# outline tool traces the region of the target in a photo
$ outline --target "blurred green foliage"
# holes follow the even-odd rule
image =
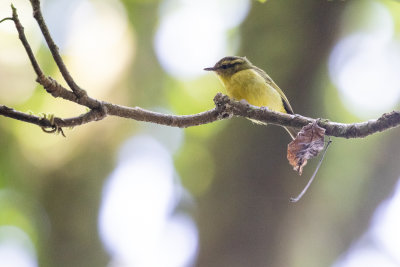
[[[400,173],[399,133],[397,129],[360,140],[334,139],[316,181],[302,201],[294,205],[289,203],[289,197],[297,195],[313,170],[315,162],[310,163],[302,177],[297,177],[286,161],[286,146],[289,141],[283,129],[273,126],[263,127],[242,119],[233,119],[183,130],[185,138],[181,146],[174,155],[174,164],[183,185],[196,199],[195,219],[200,233],[200,248],[196,266],[326,266],[332,264],[366,228],[376,206],[391,193]],[[67,138],[46,134],[35,126],[0,117],[0,225],[13,225],[19,227],[29,235],[37,249],[40,266],[106,266],[110,257],[104,250],[97,233],[97,217],[103,183],[115,166],[118,149],[128,137],[140,133],[143,123],[113,118],[65,131]],[[327,74],[327,58],[338,37],[368,20],[368,10],[359,14],[351,23],[343,19],[350,1],[274,1],[258,0],[262,5],[253,0],[250,14],[238,30],[241,44],[238,54],[247,56],[253,63],[267,71],[286,93],[296,113],[343,122],[353,122],[359,119],[347,110]],[[135,53],[128,67],[108,92],[100,93],[90,88],[94,94],[102,94],[101,99],[117,103],[148,108],[162,107],[178,114],[198,113],[213,107],[212,97],[223,89],[215,77],[207,74],[194,80],[181,81],[167,75],[159,64],[153,50],[154,33],[158,25],[160,0],[123,0],[123,7],[136,40]],[[29,98],[12,106],[22,111],[54,113],[58,116],[74,116],[85,111],[82,107],[51,97],[29,77],[20,76],[34,88]],[[0,63],[0,91],[7,91],[18,78],[19,73],[33,73],[27,63],[11,78],[5,77],[7,63]],[[59,77],[46,46],[42,44],[36,54],[43,69],[52,76]],[[394,1],[381,1],[387,6],[394,18],[397,36],[400,31],[400,4]],[[9,104],[0,98],[0,104]]]

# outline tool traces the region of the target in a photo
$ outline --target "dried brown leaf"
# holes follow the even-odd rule
[[[313,122],[303,127],[296,137],[292,142],[288,144],[287,157],[288,161],[299,174],[300,175],[302,174],[303,168],[307,163],[308,159],[310,159],[318,155],[322,151],[324,147],[324,143],[325,129],[317,125],[317,122]]]

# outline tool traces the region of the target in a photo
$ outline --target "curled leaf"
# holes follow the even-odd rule
[[[324,143],[325,129],[319,126],[316,121],[303,127],[296,137],[292,142],[288,144],[287,156],[288,162],[292,165],[294,170],[298,172],[301,176],[303,168],[307,163],[308,159],[310,159],[318,155],[322,151],[324,147]]]

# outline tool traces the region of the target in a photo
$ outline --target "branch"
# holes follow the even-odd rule
[[[104,116],[102,113],[95,109],[76,117],[66,118],[64,119],[56,117],[51,118],[51,119],[44,116],[37,116],[32,114],[21,112],[9,107],[0,104],[0,114],[7,117],[26,122],[40,126],[43,129],[51,128],[52,129],[58,129],[64,127],[72,127],[77,126],[94,121],[100,120],[104,118]]]
[[[40,7],[40,0],[30,0],[33,10],[33,16],[36,20],[43,35],[49,48],[54,59],[64,79],[72,90],[79,98],[85,96],[87,93],[77,85],[72,77],[68,71],[59,53],[59,49],[54,42],[50,34],[47,26],[44,20]]]
[[[19,38],[24,47],[33,67],[33,68],[35,72],[38,77],[43,76],[43,73],[37,61],[36,60],[32,50],[28,42],[24,33],[24,28],[20,22],[18,16],[16,8],[11,4],[12,12],[12,18],[9,20],[13,20],[17,30],[19,34]]]
[[[326,129],[325,135],[348,138],[356,138],[363,137],[395,127],[400,126],[400,111],[395,111],[384,114],[378,119],[360,123],[348,124],[331,122],[327,120],[310,118],[295,114],[295,115],[281,113],[272,111],[265,107],[258,107],[233,100],[219,92],[214,98],[215,108],[201,113],[190,115],[171,115],[154,112],[137,107],[127,107],[102,101],[89,97],[86,92],[77,85],[68,71],[51,36],[41,13],[39,0],[30,0],[35,18],[43,34],[58,68],[72,91],[67,89],[50,77],[44,75],[33,53],[24,33],[24,29],[19,20],[16,9],[12,6],[12,18],[3,18],[0,22],[10,20],[14,21],[20,40],[26,51],[37,77],[36,81],[43,86],[46,91],[54,97],[58,97],[89,108],[90,112],[74,117],[65,119],[53,117],[51,119],[17,111],[4,105],[0,105],[0,115],[40,126],[44,130],[51,128],[50,132],[62,131],[62,127],[72,127],[103,119],[109,115],[175,127],[183,128],[206,124],[233,117],[243,117],[271,124],[299,129],[311,123],[316,121],[320,127]]]
[[[7,20],[5,19],[14,21],[14,23],[18,32],[20,40],[25,49],[30,61],[37,76],[36,81],[44,87],[48,93],[49,93],[54,97],[60,97],[65,99],[87,107],[92,109],[94,108],[98,108],[102,105],[98,100],[88,97],[85,93],[81,93],[79,96],[75,93],[68,90],[61,85],[55,80],[50,77],[46,77],[40,67],[35,57],[27,39],[24,32],[24,28],[20,22],[18,16],[16,8],[11,4],[12,12],[12,17],[3,19],[2,21]],[[54,53],[60,57],[58,51],[58,47],[52,48],[56,50]],[[61,64],[66,68],[61,58],[60,60]],[[42,18],[41,11],[40,14],[39,18]],[[42,20],[41,20],[44,26],[45,26],[43,19]],[[69,74],[67,71],[67,77]]]

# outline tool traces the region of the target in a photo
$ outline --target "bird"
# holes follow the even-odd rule
[[[225,88],[229,97],[239,101],[244,100],[253,106],[266,107],[271,110],[289,114],[294,114],[293,110],[287,98],[283,92],[269,76],[266,72],[252,64],[246,57],[234,56],[228,56],[221,59],[212,67],[204,68],[205,71],[211,71],[215,72]],[[287,131],[293,140],[297,136],[298,130],[291,127],[284,127]],[[262,122],[253,120],[253,121],[260,124],[266,124]]]

